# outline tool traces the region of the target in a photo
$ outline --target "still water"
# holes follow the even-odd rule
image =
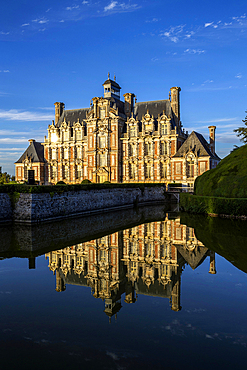
[[[0,226],[0,277],[1,281],[0,294],[0,339],[1,369],[189,369],[241,369],[246,367],[247,323],[246,313],[247,309],[247,240],[246,221],[222,220],[168,212],[161,207],[153,207],[53,223],[45,225],[29,226]]]

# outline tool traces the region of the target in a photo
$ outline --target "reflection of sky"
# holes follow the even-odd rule
[[[221,360],[221,367],[233,364],[237,354],[238,359],[234,366],[235,369],[240,368],[240,360],[245,357],[247,339],[246,316],[247,299],[246,294],[246,274],[238,270],[220,256],[216,256],[217,275],[208,274],[209,257],[194,272],[188,265],[183,272],[181,280],[181,301],[182,311],[174,312],[169,308],[169,299],[138,295],[137,303],[128,305],[122,297],[122,307],[115,322],[114,316],[110,325],[104,311],[104,303],[90,294],[91,288],[67,285],[65,292],[59,293],[55,292],[55,277],[47,267],[48,261],[42,256],[36,259],[36,270],[28,270],[28,261],[23,259],[10,259],[0,261],[0,277],[1,281],[0,294],[1,309],[0,324],[0,341],[7,349],[4,353],[7,357],[12,355],[12,347],[14,342],[23,348],[21,362],[27,354],[34,360],[38,350],[51,357],[54,367],[60,357],[69,359],[71,364],[79,362],[86,368],[99,368],[99,363],[114,369],[125,365],[127,369],[138,368],[150,368],[150,363],[161,369],[171,365],[175,368],[219,368],[216,361]],[[63,369],[63,362],[59,366]]]

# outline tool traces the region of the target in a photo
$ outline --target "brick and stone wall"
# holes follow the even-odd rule
[[[130,208],[138,204],[168,203],[168,197],[163,186],[162,186],[145,187],[143,191],[138,188],[131,188],[97,189],[66,192],[59,194],[55,193],[51,195],[50,193],[34,194],[21,194],[12,211],[10,199],[8,195],[2,194],[3,204],[5,211],[1,209],[1,213],[2,219],[10,219],[13,212],[12,219],[16,222],[25,222],[29,223],[34,222],[45,221],[59,218],[74,217],[85,214],[89,214],[97,212],[106,212],[112,210],[117,210],[123,208]]]

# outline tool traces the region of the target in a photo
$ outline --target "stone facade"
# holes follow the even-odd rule
[[[181,183],[185,185],[192,185],[196,177],[205,171],[214,167],[220,160],[215,153],[215,128],[210,127],[210,144],[204,138],[200,142],[200,147],[204,147],[203,155],[197,146],[199,141],[194,142],[190,141],[190,145],[184,145],[189,138],[188,133],[183,130],[180,118],[180,87],[171,87],[168,99],[155,101],[137,102],[134,93],[124,93],[124,101],[120,101],[120,85],[109,78],[103,83],[104,97],[94,97],[91,101],[89,108],[66,110],[64,103],[55,102],[55,120],[48,128],[48,135],[43,142],[44,150],[43,166],[45,170],[45,183],[54,184],[61,180],[67,183],[79,183],[85,179],[95,182],[103,182],[108,181],[112,183],[127,182],[155,182],[168,184],[174,182]],[[16,162],[16,175],[17,181],[21,181],[21,165]],[[182,158],[174,158],[180,150]],[[198,161],[202,163],[198,169]]]

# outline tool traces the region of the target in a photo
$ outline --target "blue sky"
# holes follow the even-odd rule
[[[164,0],[82,1],[59,0],[36,2],[29,0],[10,0],[1,4],[0,29],[0,165],[4,171],[14,174],[14,164],[28,145],[27,139],[33,138],[42,142],[47,132],[47,128],[54,116],[54,102],[59,101],[64,102],[66,109],[89,107],[91,98],[103,95],[102,84],[110,71],[112,78],[115,73],[123,93],[128,92],[136,93],[138,101],[167,99],[171,86],[181,86],[181,118],[184,128],[190,132],[193,130],[201,132],[208,141],[208,125],[216,125],[216,149],[219,156],[223,158],[240,142],[233,132],[234,128],[241,126],[247,109],[247,72],[246,68],[247,50],[247,1],[204,1]]]

